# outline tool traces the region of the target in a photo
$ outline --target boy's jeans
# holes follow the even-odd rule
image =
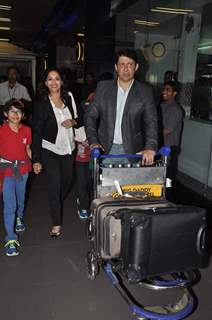
[[[6,230],[6,234],[7,234],[5,239],[6,241],[13,240],[17,240],[18,237],[14,231],[14,226],[16,214],[17,212],[17,217],[21,218],[23,217],[25,200],[25,194],[26,184],[28,176],[28,173],[22,175],[20,176],[22,177],[18,178],[12,176],[8,176],[4,177],[3,189],[4,217],[4,225]]]

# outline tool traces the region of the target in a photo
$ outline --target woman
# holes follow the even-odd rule
[[[72,97],[64,91],[63,87],[62,76],[60,72],[57,68],[52,68],[47,70],[44,76],[41,96],[41,100],[34,106],[33,125],[33,132],[32,155],[33,169],[36,174],[40,173],[43,167],[47,174],[49,204],[53,226],[50,233],[51,236],[58,237],[61,233],[63,201],[71,187],[75,154],[74,127],[79,127],[80,125],[77,115],[76,106]]]

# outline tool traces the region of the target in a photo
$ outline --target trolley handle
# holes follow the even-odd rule
[[[101,149],[99,148],[95,148],[91,150],[91,158],[95,159],[100,158],[104,159],[109,158],[132,158],[141,158],[144,156],[141,154],[121,154],[117,155],[111,154],[101,154]],[[158,149],[160,150],[156,153],[156,156],[160,155],[161,156],[169,156],[169,155],[171,151],[170,147],[166,146],[161,147],[163,148]]]

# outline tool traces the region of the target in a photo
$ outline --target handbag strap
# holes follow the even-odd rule
[[[75,101],[72,93],[71,93],[69,90],[68,95],[71,99],[69,100],[71,100],[70,109],[71,114],[73,119],[74,119],[78,118],[77,111],[77,109]]]

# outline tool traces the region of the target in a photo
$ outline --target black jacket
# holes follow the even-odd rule
[[[58,131],[58,127],[55,115],[49,98],[45,100],[35,103],[33,113],[33,123],[32,130],[33,134],[32,145],[32,162],[34,163],[38,162],[42,162],[41,152],[42,150],[42,139],[44,139],[55,144]],[[71,98],[68,95],[65,99],[65,104],[69,109],[73,119],[74,119],[74,113],[72,106]],[[82,126],[80,118],[75,118],[77,122],[76,128]]]
[[[151,88],[144,84],[139,83],[139,82],[135,80],[129,92],[124,109],[122,121],[122,135],[124,151],[128,154],[134,154],[145,149],[156,150],[157,148],[158,131],[157,127],[158,127],[157,113],[154,102]],[[99,83],[95,94],[94,99],[91,103],[85,116],[85,124],[87,137],[90,144],[99,143],[105,148],[105,152],[108,153],[112,146],[114,135],[117,99],[117,80],[110,81],[103,81]]]

